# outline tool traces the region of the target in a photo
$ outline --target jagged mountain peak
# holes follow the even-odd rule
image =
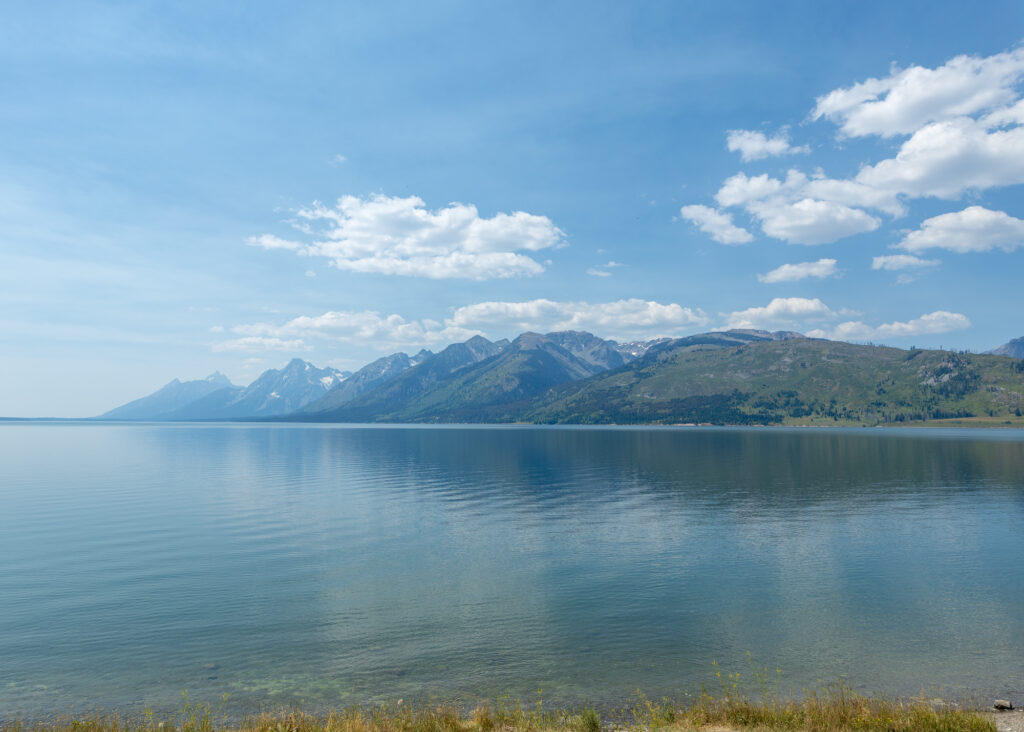
[[[992,354],[997,355],[1009,356],[1015,358],[1024,358],[1024,337],[1010,339],[1012,340],[988,352]]]
[[[204,381],[222,387],[229,387],[234,386],[228,377],[219,371],[215,371],[204,379]]]
[[[434,355],[432,351],[426,349],[422,349],[409,359],[414,365],[422,362],[428,358]]]

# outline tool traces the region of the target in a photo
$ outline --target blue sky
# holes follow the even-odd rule
[[[575,328],[622,340],[730,327],[782,328],[856,341],[985,350],[1024,334],[1021,287],[1024,270],[1024,50],[1024,4],[1013,3],[495,3],[237,4],[12,3],[0,11],[0,415],[86,417],[153,390],[174,377],[199,378],[219,369],[241,384],[295,356],[349,370],[394,350],[436,349],[479,332],[496,339],[529,330]]]

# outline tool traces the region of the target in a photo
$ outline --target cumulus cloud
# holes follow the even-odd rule
[[[535,275],[545,270],[543,265],[524,253],[565,245],[564,233],[546,217],[523,212],[499,213],[490,218],[481,218],[475,206],[455,202],[440,210],[429,210],[422,199],[412,196],[404,198],[375,195],[369,197],[343,196],[333,208],[318,204],[297,212],[300,222],[299,229],[313,240],[301,242],[266,235],[250,238],[249,243],[263,248],[293,250],[303,255],[325,257],[339,269],[359,272],[423,277],[436,279],[461,278],[480,280]]]
[[[944,214],[924,220],[919,229],[911,232],[896,246],[907,251],[918,252],[935,248],[961,253],[990,251],[994,249],[1009,251],[1024,245],[1024,222],[1001,211],[994,211],[978,206],[972,206],[958,212]]]
[[[890,136],[911,133],[929,123],[973,114],[1007,104],[1017,98],[1016,85],[1024,75],[1024,48],[983,58],[961,55],[934,69],[914,66],[901,70],[894,68],[888,76],[881,79],[871,78],[847,88],[837,89],[819,98],[813,113],[815,119],[825,117],[839,124],[842,134],[852,137],[870,135]]]
[[[812,277],[823,278],[834,276],[839,272],[836,267],[837,261],[833,259],[824,258],[813,262],[806,262],[790,264],[785,264],[765,274],[757,275],[758,280],[764,283],[770,283],[793,282]]]
[[[794,244],[812,245],[830,243],[842,238],[875,230],[882,224],[879,219],[859,209],[852,208],[835,202],[804,198],[794,201],[775,198],[748,204],[747,209],[760,220],[763,232],[769,236]]]
[[[707,325],[708,319],[703,311],[673,303],[665,304],[635,298],[604,303],[570,302],[539,299],[522,302],[484,302],[458,308],[450,319],[446,320],[452,327],[488,329],[504,333],[531,331],[547,332],[565,330],[586,330],[605,337],[633,338],[672,335],[693,327]]]
[[[807,322],[820,321],[835,318],[837,314],[820,300],[796,297],[773,299],[768,305],[724,314],[726,329],[763,329],[800,327]]]
[[[928,196],[949,199],[958,197],[968,190],[980,190],[1024,182],[1024,127],[990,130],[981,122],[968,118],[958,118],[928,125],[915,132],[901,147],[896,156],[862,168],[854,179],[868,187],[916,198]]]
[[[860,321],[849,321],[841,323],[830,329],[821,329],[808,332],[807,336],[842,340],[868,340],[884,338],[897,338],[944,333],[968,328],[971,324],[970,320],[963,314],[944,311],[936,311],[905,322],[893,322],[871,327]]]
[[[778,179],[771,177],[766,174],[750,177],[741,172],[725,180],[715,197],[718,204],[725,207],[738,206],[776,196],[783,190],[783,183]],[[688,208],[705,208],[703,207],[693,206]]]
[[[830,243],[846,237],[876,230],[882,223],[876,213],[897,217],[906,215],[910,200],[927,197],[951,200],[993,188],[1024,183],[1024,102],[1020,89],[1024,76],[1024,47],[987,57],[959,56],[936,68],[892,69],[887,77],[869,79],[832,91],[818,98],[811,117],[837,123],[839,137],[903,137],[894,155],[887,151],[880,160],[864,160],[856,174],[848,178],[830,178],[819,168],[809,174],[790,169],[784,179],[765,174],[750,176],[741,172],[726,179],[714,197],[720,209],[712,212],[718,217],[729,217],[729,208],[738,207],[753,217],[767,236],[796,244]],[[792,149],[787,137],[773,138],[747,131],[731,131],[731,149],[739,150],[746,160]]]
[[[893,255],[877,256],[872,259],[872,270],[882,270],[895,271],[907,269],[935,266],[940,264],[940,260],[927,260],[911,255]]]
[[[477,335],[480,331],[453,327],[431,320],[410,321],[397,314],[383,315],[376,311],[329,311],[317,316],[299,316],[282,324],[260,323],[240,325],[233,328],[233,332],[245,336],[242,340],[263,338],[284,343],[287,338],[309,339],[314,338],[343,342],[370,344],[382,349],[395,347],[429,345],[459,341]]]
[[[715,199],[722,207],[741,206],[759,221],[764,234],[794,244],[817,244],[830,243],[840,238],[874,230],[881,224],[880,220],[854,205],[873,207],[893,212],[901,210],[900,204],[888,193],[879,193],[853,181],[841,181],[818,178],[811,179],[800,171],[789,170],[784,181],[764,174],[750,177],[741,172],[727,179],[716,194]]]
[[[306,341],[319,340],[369,345],[380,350],[446,345],[463,341],[475,335],[496,337],[517,335],[524,331],[588,330],[604,337],[637,338],[676,334],[684,330],[708,324],[707,316],[699,309],[636,299],[597,303],[559,301],[538,299],[524,302],[483,302],[457,308],[443,322],[429,319],[409,320],[398,314],[382,314],[376,311],[331,311],[315,316],[300,316],[282,323],[255,323],[235,326],[231,331],[240,337],[214,345],[216,351],[309,350]]]
[[[731,214],[720,212],[712,208],[701,205],[689,205],[681,208],[681,215],[688,220],[695,224],[703,231],[711,236],[714,241],[728,245],[741,244],[753,241],[753,236],[746,230],[733,224]]]
[[[901,202],[896,192],[872,187],[856,180],[827,178],[824,175],[805,181],[799,188],[799,194],[815,199],[827,201],[848,206],[878,210],[895,217],[906,215],[906,205]],[[790,171],[790,178],[794,178],[794,171]]]
[[[731,152],[740,152],[742,162],[746,162],[783,155],[810,152],[809,146],[792,147],[786,130],[781,130],[770,138],[760,131],[740,130],[732,130],[727,133],[727,147]]]

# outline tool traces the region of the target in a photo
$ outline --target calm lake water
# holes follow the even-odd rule
[[[712,663],[747,674],[747,651],[758,664],[782,668],[782,687],[795,690],[842,677],[861,690],[1019,696],[1024,686],[1024,435],[1019,431],[937,431],[721,429],[427,428],[319,426],[0,424],[0,718],[85,708],[174,709],[186,690],[190,699],[215,701],[226,692],[234,709],[297,703],[340,705],[399,699],[476,700],[506,694],[534,701],[615,702],[641,689],[650,696],[679,695],[713,684]]]

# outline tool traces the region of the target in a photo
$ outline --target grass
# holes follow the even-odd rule
[[[15,721],[0,724],[2,732],[602,732],[678,732],[722,730],[779,732],[996,732],[996,728],[987,715],[950,704],[859,695],[841,684],[821,688],[798,699],[785,699],[770,693],[755,700],[739,691],[738,674],[724,677],[718,675],[723,690],[717,695],[704,693],[695,701],[684,706],[665,699],[657,703],[639,695],[632,706],[603,718],[593,709],[547,710],[540,701],[531,707],[503,698],[492,704],[481,704],[467,714],[454,705],[414,707],[400,703],[370,708],[353,708],[316,714],[293,711],[259,714],[237,723],[208,705],[186,703],[182,711],[162,720],[149,713],[135,720],[112,715],[66,718],[36,725]]]

